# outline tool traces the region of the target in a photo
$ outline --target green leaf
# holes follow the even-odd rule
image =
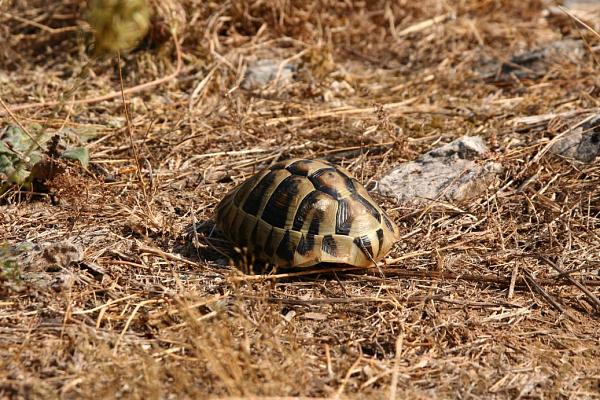
[[[77,160],[83,165],[81,166],[87,167],[89,163],[89,152],[87,148],[83,147],[72,148],[64,151],[62,157],[73,160]]]
[[[100,128],[93,126],[83,126],[81,127],[65,127],[61,132],[64,137],[68,143],[73,143],[82,142],[86,143],[93,139],[97,137],[101,134]]]
[[[24,183],[28,178],[30,174],[30,171],[26,170],[23,166],[19,165],[9,176],[9,180],[14,183],[20,185]]]

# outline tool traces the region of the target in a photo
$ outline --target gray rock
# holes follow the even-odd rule
[[[72,267],[80,263],[83,259],[84,252],[81,245],[66,240],[58,242],[52,242],[37,244],[30,242],[22,242],[0,253],[0,266],[10,265],[15,282],[25,282],[41,290],[50,289],[59,292],[70,288],[76,280],[76,276]]]
[[[515,77],[519,79],[534,79],[539,78],[547,74],[550,68],[555,64],[569,62],[573,64],[579,64],[587,51],[582,40],[566,39],[560,40],[546,43],[534,49],[520,52],[513,55],[507,63],[502,60],[487,59],[483,61],[480,67],[477,69],[484,80],[491,83],[511,80]]]
[[[269,84],[274,81],[279,85],[283,85],[291,81],[296,70],[295,66],[279,60],[264,59],[266,60],[259,60],[248,66],[243,80],[240,86],[244,89],[249,90],[253,90],[265,88]]]
[[[551,149],[552,153],[566,157],[573,158],[586,163],[592,163],[600,153],[600,114],[583,124],[572,133],[563,137],[554,144]]]
[[[489,161],[481,163],[473,160],[485,154],[488,150],[484,142],[480,137],[472,136],[465,136],[452,142],[432,150],[426,153],[414,161],[401,164],[384,175],[379,182],[378,191],[383,195],[394,198],[401,203],[422,203],[432,200],[461,201],[478,196],[486,191],[492,183],[496,182],[496,177],[503,169],[500,164]]]
[[[488,149],[482,138],[478,136],[463,136],[463,137],[431,150],[423,155],[417,160],[429,161],[433,161],[445,159],[452,160],[462,159],[465,160],[471,160],[483,155]]]

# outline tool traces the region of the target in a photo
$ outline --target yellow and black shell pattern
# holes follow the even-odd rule
[[[308,267],[320,263],[336,263],[365,268],[385,256],[399,236],[398,228],[372,199],[364,187],[345,169],[326,161],[302,159],[292,159],[275,164],[257,173],[229,192],[216,208],[216,223],[218,228],[236,245],[258,259],[279,267],[290,268]]]

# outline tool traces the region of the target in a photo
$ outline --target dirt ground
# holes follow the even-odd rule
[[[600,109],[600,40],[593,17],[584,27],[550,1],[487,0],[419,1],[172,0],[154,3],[149,35],[133,50],[116,55],[94,53],[84,0],[0,2],[0,139],[10,126],[59,136],[44,160],[56,169],[30,189],[11,187],[0,195],[0,384],[0,398],[298,398],[380,399],[385,398],[600,399],[600,165],[551,154],[550,145]],[[213,228],[213,208],[230,189],[273,161],[294,157],[325,157],[344,166],[369,188],[391,168],[465,134],[484,137],[490,151],[481,159],[499,162],[504,170],[486,192],[468,201],[409,204],[372,194],[402,230],[384,268],[331,273],[247,275],[230,265],[225,255],[231,249]],[[278,60],[280,78],[265,85],[249,85],[247,70],[260,60]],[[89,149],[90,163],[86,168],[58,156],[69,143]]]

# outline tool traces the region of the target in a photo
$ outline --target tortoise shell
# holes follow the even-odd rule
[[[399,236],[398,228],[372,199],[366,190],[348,171],[327,161],[300,159],[292,159],[275,164],[259,172],[229,192],[216,208],[216,225],[233,242],[241,248],[247,248],[248,252],[258,259],[280,267],[308,267],[322,262],[346,264],[359,267],[366,267],[385,256]]]

